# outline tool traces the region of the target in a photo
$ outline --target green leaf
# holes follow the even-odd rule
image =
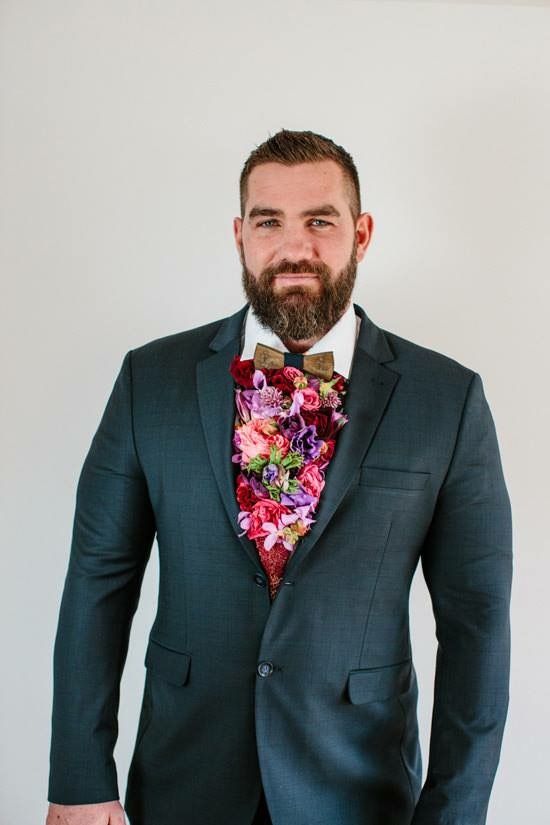
[[[282,460],[282,464],[285,469],[297,468],[303,465],[303,461],[302,455],[298,452],[289,452]]]
[[[261,473],[263,469],[268,463],[268,459],[264,458],[260,456],[256,456],[252,458],[248,464],[247,469],[252,472]]]

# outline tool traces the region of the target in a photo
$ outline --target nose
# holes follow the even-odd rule
[[[278,255],[280,259],[296,262],[304,260],[312,260],[315,256],[315,249],[311,238],[303,228],[298,228],[286,227],[281,237],[278,251]]]

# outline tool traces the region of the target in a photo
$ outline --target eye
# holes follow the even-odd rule
[[[277,223],[276,219],[267,219],[257,224],[257,227],[265,227],[270,228],[270,227],[266,225],[270,224],[274,225]]]
[[[322,219],[313,219],[312,222],[314,224],[325,226],[331,225],[330,222],[326,221]]]

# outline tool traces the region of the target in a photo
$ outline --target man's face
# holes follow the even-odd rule
[[[357,264],[363,258],[371,236],[372,222],[370,215],[363,213],[355,222],[351,214],[349,197],[343,172],[332,159],[290,166],[270,162],[255,167],[248,178],[248,192],[244,218],[234,218],[234,236],[243,268],[242,278],[244,291],[260,321],[271,329],[284,341],[298,341],[321,337],[335,324],[348,306],[355,281]]]

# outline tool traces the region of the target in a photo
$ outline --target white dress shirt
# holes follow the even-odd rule
[[[352,300],[348,307],[334,326],[308,350],[306,354],[315,354],[332,350],[334,359],[334,370],[349,379],[354,351],[361,320],[355,313]],[[250,304],[243,325],[243,335],[244,343],[242,347],[241,360],[253,359],[256,344],[260,343],[277,349],[283,352],[290,352],[273,330],[262,327]]]

